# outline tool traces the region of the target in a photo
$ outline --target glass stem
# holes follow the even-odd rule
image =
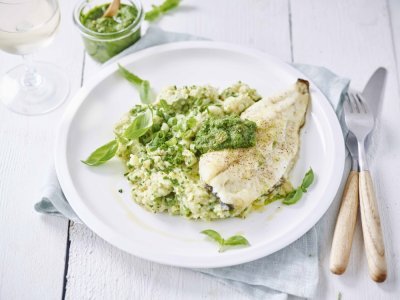
[[[32,55],[23,55],[24,62],[26,70],[24,75],[23,75],[21,84],[25,87],[28,88],[34,88],[38,86],[42,83],[42,77],[37,73],[36,69],[33,64]]]

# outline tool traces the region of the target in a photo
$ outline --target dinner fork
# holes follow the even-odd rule
[[[358,146],[359,162],[360,171],[359,176],[359,189],[360,205],[362,228],[370,277],[375,281],[380,282],[386,280],[387,270],[383,238],[379,215],[372,179],[369,170],[365,150],[365,141],[367,137],[373,129],[374,125],[374,118],[366,103],[360,93],[349,93],[348,101],[344,102],[345,121],[348,128],[356,137]]]

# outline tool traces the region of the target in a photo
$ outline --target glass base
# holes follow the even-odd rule
[[[61,69],[49,63],[35,62],[32,67],[37,72],[33,73],[27,72],[27,65],[20,65],[12,69],[0,78],[0,100],[11,110],[17,113],[28,115],[36,115],[48,113],[61,105],[66,99],[69,93],[69,82],[68,78]]]

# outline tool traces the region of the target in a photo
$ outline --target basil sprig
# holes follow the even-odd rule
[[[152,112],[150,108],[148,108],[145,112],[138,115],[125,131],[123,135],[126,138],[130,140],[135,139],[136,139],[142,136],[150,129],[153,124],[152,116]]]
[[[155,20],[161,16],[162,15],[175,8],[180,4],[181,0],[165,0],[162,4],[158,6],[156,5],[152,5],[152,9],[145,14],[145,20],[150,21],[150,22]]]
[[[124,132],[122,136],[124,138],[128,141],[129,140],[136,139],[144,135],[153,125],[152,112],[149,107],[146,111],[138,115]],[[116,139],[115,139],[110,142],[98,148],[93,152],[90,155],[86,160],[82,160],[82,162],[90,166],[97,166],[102,164],[114,157],[117,151],[118,147],[118,143]]]
[[[138,90],[141,101],[145,104],[149,104],[153,102],[154,96],[153,92],[150,86],[149,80],[145,80],[132,73],[125,68],[119,64],[118,63],[119,72],[125,79],[135,86],[136,89]]]
[[[115,154],[118,148],[118,145],[116,140],[112,140],[112,141],[98,148],[93,152],[90,155],[86,160],[82,160],[82,162],[90,166],[96,166],[104,163],[112,158]]]
[[[201,231],[201,233],[206,235],[219,244],[219,252],[221,252],[225,251],[227,247],[243,245],[245,246],[249,246],[250,244],[246,238],[241,235],[236,235],[232,236],[227,239],[224,239],[217,231],[210,229],[205,230]]]
[[[291,205],[296,203],[302,198],[303,194],[307,192],[307,190],[314,180],[314,173],[311,167],[305,175],[300,186],[287,194],[282,202],[283,204],[287,205]]]

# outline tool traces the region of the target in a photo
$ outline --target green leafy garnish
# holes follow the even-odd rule
[[[301,188],[299,188],[295,190],[286,195],[285,199],[282,202],[287,205],[291,205],[296,203],[302,198],[303,194],[303,192]]]
[[[130,125],[125,131],[123,135],[116,138],[120,139],[124,139],[129,140],[138,138],[145,134],[151,127],[153,123],[152,118],[152,112],[150,108],[144,112],[137,116]],[[90,166],[96,166],[104,163],[114,157],[116,153],[118,148],[118,144],[117,140],[113,140],[95,150],[86,160],[82,160],[82,162]]]
[[[141,101],[145,104],[149,104],[153,101],[154,97],[154,95],[150,86],[150,84],[148,80],[144,80],[129,71],[125,68],[119,64],[118,63],[119,72],[125,79],[135,86],[139,93]]]
[[[150,22],[155,20],[161,16],[162,15],[175,8],[180,4],[181,0],[165,0],[162,4],[158,6],[156,5],[152,5],[152,9],[145,14],[145,20],[150,21]]]
[[[300,186],[287,194],[286,194],[282,203],[286,205],[291,205],[296,203],[302,198],[303,194],[307,192],[307,190],[312,183],[314,179],[314,174],[312,169],[310,168],[305,175]]]
[[[312,169],[310,168],[308,172],[305,175],[302,181],[301,188],[303,192],[307,192],[307,188],[311,185],[314,179],[314,174]]]
[[[246,246],[250,245],[250,244],[246,238],[241,235],[236,235],[232,236],[227,239],[224,239],[219,233],[214,230],[210,229],[205,230],[201,231],[201,233],[206,235],[212,239],[219,244],[220,248],[219,247],[219,252],[223,252],[227,247],[232,246],[237,246],[242,245]]]
[[[84,163],[90,166],[97,166],[104,163],[112,158],[115,154],[118,148],[118,144],[116,140],[114,140],[98,148],[93,152],[90,155],[86,160],[82,161]]]
[[[151,109],[147,109],[145,112],[138,115],[130,125],[125,131],[124,134],[124,138],[129,139],[127,140],[136,139],[144,135],[151,127],[153,123],[152,117],[152,113]]]

